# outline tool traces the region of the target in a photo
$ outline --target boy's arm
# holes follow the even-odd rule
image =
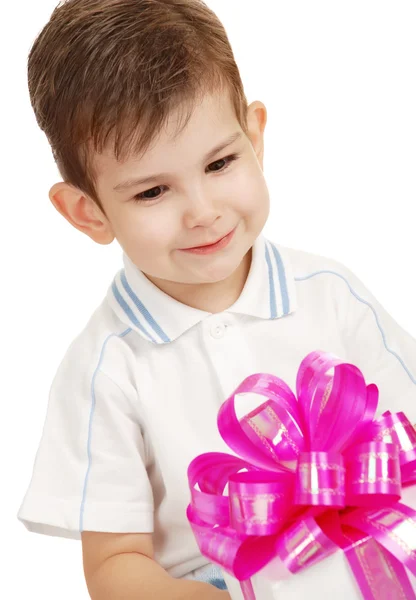
[[[84,573],[91,600],[232,600],[228,592],[222,591],[209,584],[200,582],[173,578],[154,560],[152,534],[128,534],[92,532],[81,533],[82,542]]]

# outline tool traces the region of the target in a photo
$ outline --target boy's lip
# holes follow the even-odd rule
[[[235,228],[231,230],[226,234],[222,236],[216,240],[212,242],[198,246],[184,248],[181,250],[191,250],[208,247],[209,246],[213,246],[218,243],[223,239],[229,235],[233,232]]]

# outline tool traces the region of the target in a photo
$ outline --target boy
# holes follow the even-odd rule
[[[30,531],[81,539],[86,582],[92,600],[203,599],[230,598],[215,568],[200,554],[184,512],[189,501],[186,472],[191,459],[206,451],[229,451],[216,432],[216,418],[219,407],[247,375],[257,372],[274,372],[294,389],[297,369],[304,356],[316,348],[331,352],[357,365],[380,389],[380,411],[403,409],[411,420],[416,417],[416,341],[399,327],[354,275],[335,261],[274,245],[261,235],[269,210],[269,197],[263,174],[263,138],[267,109],[259,100],[247,106],[239,73],[225,31],[215,15],[199,0],[68,0],[57,8],[34,44],[29,59],[29,86],[34,112],[51,145],[63,181],[52,186],[49,197],[57,210],[75,227],[102,245],[117,239],[124,251],[124,268],[115,276],[107,295],[64,357],[52,386],[45,426],[34,466],[33,477],[18,516]]]

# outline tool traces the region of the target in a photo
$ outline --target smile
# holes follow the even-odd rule
[[[209,254],[220,250],[224,248],[228,245],[235,233],[235,227],[231,232],[216,242],[212,244],[191,248],[185,248],[180,251],[196,254]]]

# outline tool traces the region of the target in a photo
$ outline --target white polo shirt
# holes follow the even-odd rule
[[[241,295],[234,305],[222,313],[212,314],[183,305],[159,290],[124,256],[124,269],[117,274],[104,301],[69,348],[53,381],[44,429],[34,465],[33,476],[17,517],[33,532],[79,539],[81,531],[124,532],[154,532],[155,558],[174,578],[183,576],[210,562],[200,554],[185,514],[189,498],[187,468],[193,457],[208,451],[231,452],[220,437],[216,426],[217,410],[246,376],[260,371],[280,376],[295,391],[296,372],[303,358],[313,350],[329,351],[360,367],[368,383],[375,382],[380,390],[379,410],[403,410],[416,423],[416,341],[393,320],[358,279],[348,269],[333,260],[276,245],[260,236],[254,245],[251,269]]]

